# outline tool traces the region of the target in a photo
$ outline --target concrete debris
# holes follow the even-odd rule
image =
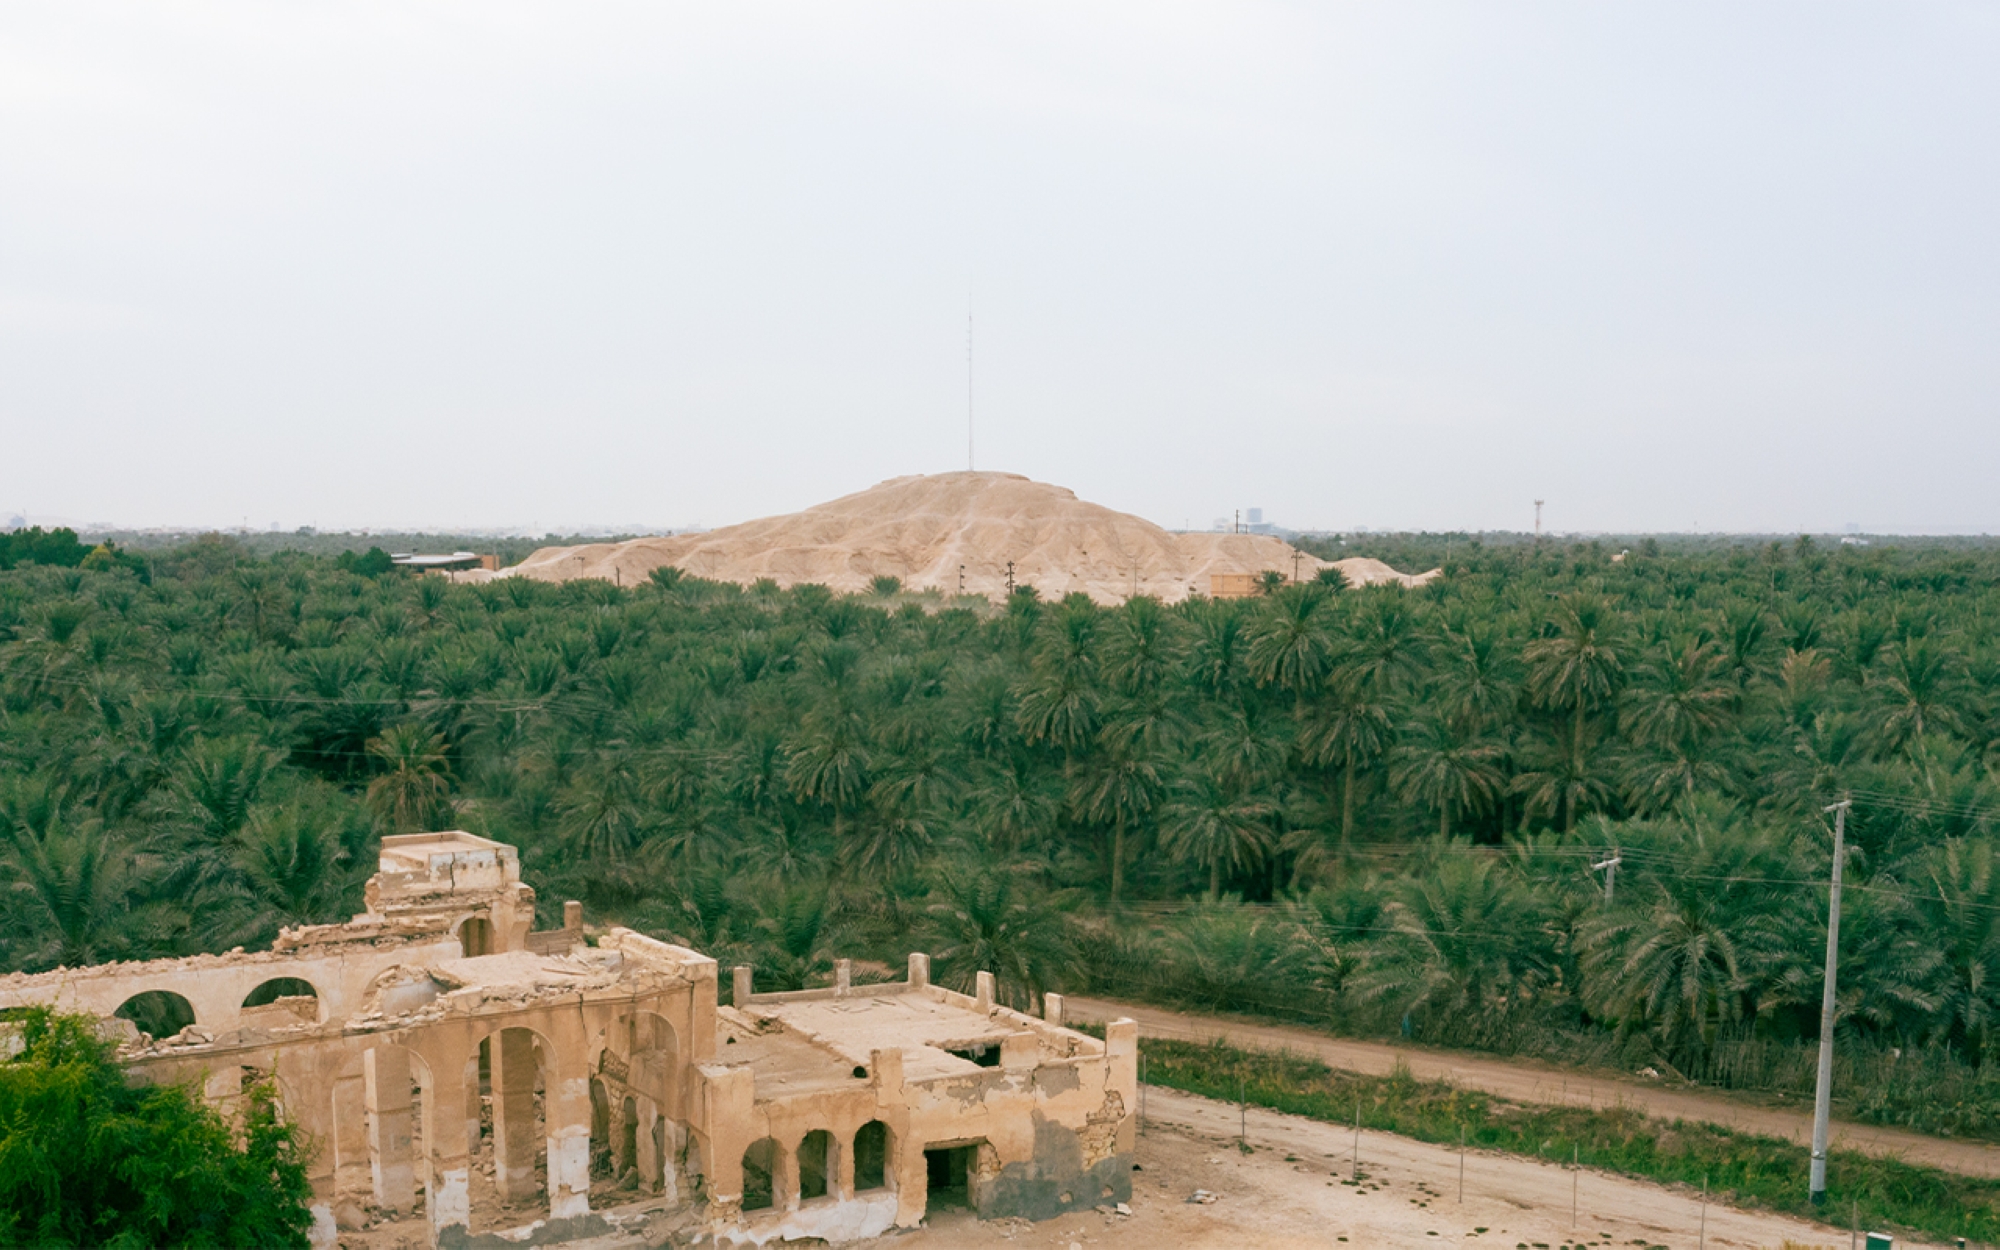
[[[1209,1205],[1220,1200],[1221,1194],[1203,1189],[1197,1189],[1184,1201],[1189,1204]]]

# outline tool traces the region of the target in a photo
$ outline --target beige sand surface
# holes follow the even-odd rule
[[[1079,591],[1106,605],[1143,593],[1170,603],[1209,593],[1211,573],[1272,571],[1308,580],[1327,564],[1270,535],[1172,533],[1144,519],[1080,500],[1072,491],[1005,472],[957,472],[904,477],[789,515],[766,518],[700,534],[640,538],[621,543],[541,549],[502,575],[560,581],[589,576],[633,585],[667,564],[703,578],[749,584],[766,577],[783,587],[814,581],[844,594],[866,591],[876,576],[895,576],[909,589],[998,598],[1004,595],[1011,561],[1015,583],[1035,586],[1048,599]],[[1422,585],[1438,572],[1407,576],[1374,559],[1356,558],[1335,562],[1351,583]]]
[[[1234,1105],[1146,1086],[1129,1215],[1095,1211],[1037,1223],[1020,1220],[979,1221],[963,1210],[935,1210],[920,1229],[890,1233],[867,1244],[916,1250],[1013,1246],[1122,1250],[1176,1250],[1180,1248],[1336,1248],[1465,1247],[1477,1250],[1571,1247],[1817,1247],[1846,1250],[1849,1230],[1729,1207],[1719,1199],[1704,1204],[1699,1193],[1508,1155],[1469,1151],[1464,1156],[1461,1198],[1459,1151],[1370,1131],[1360,1134],[1358,1184],[1353,1129],[1251,1108],[1245,1115]],[[610,1210],[629,1232],[578,1242],[579,1250],[628,1250],[688,1243],[700,1230],[697,1210],[672,1210],[660,1199],[619,1204],[620,1194],[601,1184],[592,1190],[593,1209]],[[427,1240],[421,1215],[341,1235],[341,1250],[417,1250]],[[1218,1195],[1212,1204],[1187,1201],[1199,1189]],[[1248,1154],[1237,1146],[1239,1125],[1247,1126]],[[1905,1250],[1926,1244],[1897,1240]]]
[[[1251,1108],[1248,1114],[1248,1155],[1236,1146],[1240,1113],[1231,1105],[1149,1086],[1130,1216],[1093,1213],[1033,1224],[1020,1221],[977,1222],[961,1211],[934,1216],[923,1230],[881,1239],[878,1244],[917,1247],[1181,1248],[1459,1247],[1513,1250],[1518,1246],[1716,1247],[1849,1246],[1849,1230],[1708,1203],[1705,1214],[1700,1194],[1514,1156],[1469,1152],[1465,1157],[1463,1202],[1459,1199],[1457,1151],[1365,1131],[1360,1138],[1361,1185],[1352,1184],[1353,1130]],[[1212,1205],[1185,1201],[1197,1188],[1221,1195]]]

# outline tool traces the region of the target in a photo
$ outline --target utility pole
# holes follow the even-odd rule
[[[1538,545],[1542,535],[1542,510],[1545,501],[1537,498],[1534,502],[1535,510],[1535,538]]]
[[[968,472],[974,471],[973,347],[973,319],[969,308],[967,323],[968,328],[967,341],[967,432]]]
[[[1622,861],[1618,849],[1614,846],[1611,858],[1593,865],[1591,871],[1602,871],[1606,872],[1605,885],[1605,904],[1608,908],[1613,903],[1615,886],[1615,874]]]
[[[1235,510],[1235,519],[1233,525],[1232,532],[1237,533],[1241,533],[1241,509]]]
[[[1835,814],[1827,945],[1821,1016],[1819,1052],[1810,1168],[1809,1199],[1814,1208],[1823,1205],[1825,1200],[1835,1014],[1835,1000],[1842,876],[1844,853],[1844,821],[1852,799],[1845,799],[1824,809]]]
[[[1299,580],[1298,573],[1299,564],[1303,553],[1295,549],[1293,556],[1293,564],[1294,564],[1292,581],[1296,584]]]
[[[1006,566],[1006,589],[1010,599],[1015,590],[1015,563],[1010,559]]]

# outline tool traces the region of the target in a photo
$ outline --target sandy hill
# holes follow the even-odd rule
[[[760,519],[706,533],[642,538],[620,543],[544,548],[501,575],[553,580],[594,577],[634,584],[660,566],[672,565],[698,577],[748,584],[765,577],[785,586],[814,581],[845,593],[865,591],[876,576],[897,576],[907,589],[1003,596],[1011,560],[1016,584],[1031,584],[1050,599],[1080,590],[1100,603],[1117,603],[1142,592],[1172,603],[1210,590],[1210,574],[1273,571],[1308,579],[1327,564],[1270,535],[1172,533],[1144,519],[1080,500],[1069,490],[1009,473],[957,472],[897,478],[795,514]],[[1437,571],[1410,577],[1370,558],[1336,561],[1351,582],[1423,584]]]

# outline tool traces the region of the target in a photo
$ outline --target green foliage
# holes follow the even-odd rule
[[[0,1245],[176,1247],[305,1246],[311,1221],[307,1206],[311,1192],[301,1145],[275,1112],[275,1088],[267,1082],[246,1086],[240,1130],[204,1103],[197,1087],[130,1087],[91,1018],[21,1008],[0,1024],[0,1037],[20,1048],[0,1066]]]
[[[1891,1226],[1926,1238],[1990,1241],[2000,1237],[2000,1183],[1840,1150],[1830,1152],[1826,1211],[1811,1206],[1804,1183],[1809,1151],[1803,1145],[1707,1125],[1655,1119],[1629,1108],[1591,1109],[1518,1103],[1444,1082],[1416,1080],[1403,1068],[1384,1078],[1337,1071],[1309,1058],[1280,1053],[1242,1051],[1222,1045],[1147,1038],[1141,1044],[1147,1082],[1232,1102],[1239,1097],[1286,1113],[1393,1134],[1451,1146],[1463,1141],[1477,1148],[1563,1161],[1669,1184],[1706,1185],[1719,1201],[1819,1220],[1828,1211],[1857,1215],[1869,1227]]]
[[[371,546],[364,552],[342,551],[335,561],[337,568],[365,577],[379,577],[391,571],[394,566],[390,555],[378,546]]]
[[[109,559],[16,560],[0,590],[0,969],[221,950],[355,912],[376,835],[449,824],[514,843],[552,919],[564,899],[758,967],[762,984],[823,984],[838,956],[892,968],[925,943],[953,979],[990,966],[1008,1002],[1081,986],[1569,1060],[1656,1067],[1734,1087],[1791,1091],[1810,1080],[1829,844],[1822,806],[1853,793],[1838,1092],[1852,1114],[1958,1132],[2000,1133],[2000,842],[2000,547],[1987,543],[1854,547],[1676,538],[1607,544],[1351,535],[1344,550],[1449,574],[1421,591],[1315,581],[1240,600],[1100,605],[1021,590],[998,605],[906,593],[718,583],[665,568],[637,584],[388,577],[352,536],[212,536],[146,551],[151,582]],[[1613,901],[1589,865],[1621,859]],[[1921,1061],[1935,1101],[1894,1066]]]
[[[45,531],[38,526],[0,533],[0,570],[10,570],[23,565],[37,565],[72,568],[82,565],[92,550],[82,544],[73,529],[61,528]]]

